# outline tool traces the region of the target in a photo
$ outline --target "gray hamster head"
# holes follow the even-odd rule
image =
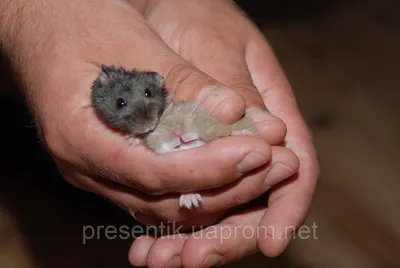
[[[143,135],[155,129],[161,116],[164,111],[167,104],[168,93],[164,85],[164,78],[155,72],[139,71],[134,70],[128,71],[121,67],[117,69],[113,66],[108,66],[102,65],[102,70],[100,74],[93,84],[92,89],[92,102],[93,106],[103,119],[113,127],[134,135]]]

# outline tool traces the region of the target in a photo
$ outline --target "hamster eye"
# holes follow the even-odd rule
[[[118,98],[116,102],[116,105],[118,109],[120,109],[125,106],[127,105],[127,103],[124,99],[120,98]]]
[[[153,96],[149,89],[146,89],[145,92],[145,97],[149,98],[153,97]]]

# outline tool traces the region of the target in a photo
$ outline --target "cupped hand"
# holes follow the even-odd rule
[[[52,1],[48,2],[20,0],[0,4],[1,17],[0,38],[16,72],[20,79],[26,99],[34,117],[44,144],[53,157],[62,175],[73,185],[104,196],[130,212],[143,223],[153,223],[170,220],[201,225],[214,223],[219,220],[226,210],[250,201],[295,172],[297,168],[297,158],[288,150],[275,155],[269,144],[281,143],[286,131],[284,123],[265,110],[260,96],[255,90],[243,91],[247,88],[255,89],[247,72],[245,80],[227,86],[222,79],[210,75],[194,62],[173,50],[174,46],[168,46],[148,22],[152,20],[146,13],[150,7],[148,1],[134,1],[138,6],[132,6],[123,1]],[[160,156],[153,153],[142,146],[129,146],[126,139],[103,124],[95,114],[90,102],[90,87],[100,71],[100,64],[114,65],[158,72],[165,77],[167,87],[175,99],[199,100],[202,105],[222,121],[233,122],[243,114],[246,108],[256,122],[261,138],[238,136],[216,140],[199,148]],[[204,205],[200,210],[192,212],[178,209],[179,192],[204,190]],[[225,70],[230,72],[226,77],[237,78],[236,64]],[[204,55],[216,54],[212,50]],[[286,163],[283,167],[277,163]],[[200,46],[202,42],[194,41]]]
[[[286,147],[294,151],[300,160],[299,171],[296,175],[272,188],[268,201],[263,206],[243,210],[204,230],[191,234],[169,236],[157,238],[146,236],[141,237],[134,242],[130,251],[130,260],[133,265],[155,267],[209,267],[234,261],[260,250],[267,256],[273,257],[279,255],[287,246],[293,237],[293,231],[302,224],[306,216],[317,184],[319,169],[310,134],[299,112],[291,88],[264,37],[234,6],[230,1],[211,1],[159,0],[144,12],[147,19],[172,49],[203,71],[226,85],[233,87],[249,101],[247,105],[252,106],[260,94],[269,111],[283,120],[287,124]],[[295,167],[297,162],[282,147],[272,146],[272,161]],[[227,236],[226,232],[232,234]]]

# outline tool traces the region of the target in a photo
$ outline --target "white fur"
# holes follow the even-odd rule
[[[180,196],[179,200],[179,204],[181,208],[186,208],[190,210],[193,207],[191,206],[198,207],[200,202],[203,202],[203,200],[200,194],[184,194]]]
[[[182,135],[181,134],[181,139],[186,143],[200,139],[199,138],[199,134],[194,132],[188,132],[190,133],[186,133]]]

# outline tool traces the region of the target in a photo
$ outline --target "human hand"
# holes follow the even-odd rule
[[[286,131],[283,122],[270,114],[253,109],[248,111],[258,122],[258,129],[264,139],[249,137],[228,137],[189,151],[184,151],[161,156],[156,155],[142,146],[130,147],[125,139],[102,124],[95,114],[90,102],[90,86],[100,71],[99,64],[113,65],[156,71],[165,77],[166,84],[176,98],[193,100],[197,97],[202,99],[202,104],[222,121],[234,121],[242,115],[247,103],[262,107],[261,98],[254,91],[254,97],[246,97],[246,103],[239,93],[242,85],[232,85],[232,89],[222,87],[222,83],[200,71],[195,65],[174,53],[144,20],[145,6],[134,8],[123,1],[86,1],[50,2],[17,0],[0,3],[1,20],[0,39],[12,61],[13,68],[20,79],[27,100],[45,145],[53,157],[62,175],[72,184],[82,189],[102,195],[134,214],[139,221],[149,224],[170,220],[205,225],[218,221],[226,210],[245,203],[267,191],[268,187],[284,179],[296,171],[296,160],[289,164],[285,174],[273,174],[272,170],[279,159],[288,157],[296,158],[289,151],[271,159],[271,149],[269,144],[281,143]],[[180,193],[220,187],[234,181],[233,185],[221,189],[205,191],[203,208],[195,213],[180,210],[177,201]],[[247,172],[256,168],[251,174]]]
[[[181,267],[208,267],[219,264],[225,264],[239,259],[260,249],[265,256],[273,257],[279,255],[288,245],[292,237],[292,233],[286,233],[285,226],[290,231],[300,226],[306,217],[316,185],[319,171],[316,157],[309,132],[298,110],[290,87],[271,50],[263,37],[257,29],[235,9],[229,1],[192,1],[171,0],[167,1],[157,1],[146,14],[149,21],[172,48],[199,68],[228,86],[237,86],[237,90],[247,99],[260,93],[270,112],[284,120],[287,125],[286,143],[288,147],[294,151],[300,159],[300,169],[297,175],[273,188],[269,197],[267,210],[267,205],[246,210],[226,218],[218,224],[196,233],[158,238],[142,237],[133,242],[130,252],[130,261],[133,265],[155,267]],[[282,156],[277,162],[291,163],[292,159],[279,151],[284,149],[274,145],[272,156]],[[241,227],[235,236],[225,237],[226,232],[232,234]],[[250,230],[259,236],[249,235]],[[264,230],[274,231],[269,233]]]

